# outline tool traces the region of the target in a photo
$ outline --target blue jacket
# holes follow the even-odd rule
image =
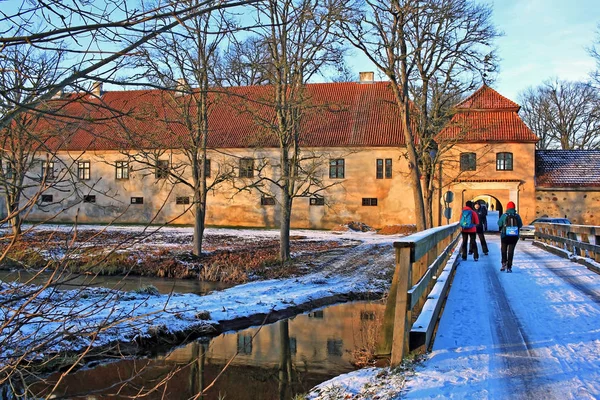
[[[507,215],[515,215],[517,219],[517,225],[519,229],[523,226],[523,223],[521,218],[519,214],[516,213],[516,210],[511,208],[512,209],[507,209],[506,213],[501,216],[498,221],[499,231],[500,229],[501,234],[501,238],[505,238],[505,232],[503,228],[506,222]]]

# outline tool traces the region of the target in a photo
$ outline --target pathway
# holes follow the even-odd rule
[[[490,256],[482,256],[477,263],[470,258],[459,265],[441,321],[433,349],[427,360],[407,381],[402,398],[415,399],[426,398],[457,399],[600,399],[600,277],[582,266],[561,258],[532,245],[532,241],[520,241],[517,246],[512,274],[500,272],[500,236],[487,234]]]

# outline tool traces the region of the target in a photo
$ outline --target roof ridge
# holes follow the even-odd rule
[[[502,95],[497,91],[486,84],[483,84],[480,88],[464,100],[458,103],[455,107],[458,111],[478,109],[485,110],[505,110],[507,111],[512,110],[517,111],[520,109],[520,105]]]

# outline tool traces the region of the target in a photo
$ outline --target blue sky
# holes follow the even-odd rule
[[[493,19],[498,29],[504,32],[504,36],[497,40],[498,52],[501,59],[498,81],[492,86],[502,94],[514,100],[518,100],[518,94],[529,87],[539,85],[544,81],[555,77],[568,80],[579,80],[586,79],[589,72],[595,68],[595,62],[589,55],[586,48],[592,45],[596,36],[597,27],[600,22],[600,0],[491,0],[494,10]]]

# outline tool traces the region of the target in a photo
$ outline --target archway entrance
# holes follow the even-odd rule
[[[473,203],[477,202],[481,205],[487,207],[487,231],[496,232],[498,231],[498,225],[497,223],[499,218],[503,213],[504,207],[501,201],[496,197],[492,195],[488,194],[481,194],[472,198]]]

